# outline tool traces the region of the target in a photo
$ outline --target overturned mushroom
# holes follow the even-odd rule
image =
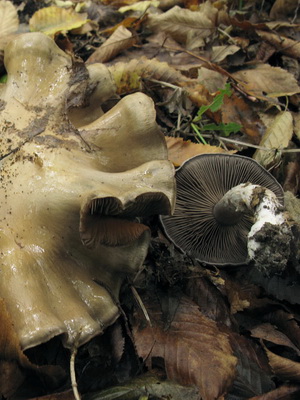
[[[252,259],[265,266],[270,263],[279,270],[283,269],[287,261],[289,250],[290,230],[281,211],[283,204],[283,190],[274,177],[254,160],[243,156],[223,154],[205,154],[188,159],[176,172],[177,188],[177,197],[175,211],[173,216],[162,216],[161,219],[167,236],[183,251],[203,262],[220,265],[232,265],[243,264]],[[274,256],[277,250],[278,241],[287,240],[286,253]],[[267,240],[270,235],[271,240]]]
[[[128,274],[136,273],[145,258],[150,236],[149,228],[135,219],[157,213],[170,213],[174,203],[174,169],[167,159],[167,151],[163,136],[156,125],[153,102],[145,94],[137,93],[124,98],[115,107],[98,119],[98,113],[88,119],[89,125],[76,120],[77,128],[69,121],[69,109],[74,119],[75,107],[83,105],[86,111],[96,108],[87,102],[95,89],[97,102],[101,91],[82,62],[75,61],[57,47],[51,39],[40,33],[27,33],[10,42],[5,50],[5,64],[8,75],[8,82],[0,87],[1,164],[0,209],[0,240],[1,256],[0,279],[0,297],[4,300],[23,350],[35,346],[61,334],[64,345],[70,347],[76,342],[79,346],[101,332],[118,317],[119,311],[116,302],[123,279]]]

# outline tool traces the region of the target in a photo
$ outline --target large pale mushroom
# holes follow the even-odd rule
[[[134,218],[172,211],[174,201],[173,167],[168,160],[164,138],[155,123],[155,110],[151,99],[140,92],[126,97],[99,119],[101,92],[106,100],[109,96],[107,86],[101,89],[103,82],[98,76],[105,76],[106,84],[113,86],[107,71],[103,72],[103,66],[91,66],[90,73],[83,63],[76,61],[57,47],[51,39],[40,33],[27,33],[10,42],[5,50],[5,65],[8,75],[8,82],[0,87],[1,167],[0,206],[0,296],[4,301],[23,350],[36,346],[60,334],[66,347],[83,344],[114,322],[119,314],[116,300],[125,275],[137,273],[146,255],[150,236],[149,228]],[[82,122],[81,117],[90,112],[92,114]],[[76,116],[76,106],[82,106]]]

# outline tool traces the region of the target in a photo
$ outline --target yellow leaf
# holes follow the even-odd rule
[[[2,37],[17,31],[19,26],[19,21],[17,11],[13,4],[9,1],[5,1],[3,0],[1,1],[0,2],[0,37]]]
[[[63,31],[68,31],[80,27],[89,21],[86,13],[77,13],[71,9],[67,10],[59,7],[52,6],[43,8],[34,13],[32,17],[29,22],[30,31],[39,31],[44,33],[48,35],[53,35],[58,32]]]
[[[293,134],[293,118],[291,112],[280,112],[273,120],[264,135],[259,145],[270,149],[270,151],[262,150],[258,150],[254,153],[253,158],[262,165],[267,168],[267,167],[276,162],[276,155],[274,150],[282,149],[288,147],[288,146]]]
[[[143,1],[140,1],[131,5],[120,7],[118,11],[122,13],[124,13],[128,11],[139,11],[143,13],[151,6],[154,7],[158,7],[160,3],[160,1],[158,0],[147,0]]]

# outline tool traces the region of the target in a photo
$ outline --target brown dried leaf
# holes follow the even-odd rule
[[[222,270],[222,277],[224,278],[225,286],[226,291],[225,294],[230,304],[232,314],[246,309],[250,311],[254,314],[257,312],[257,309],[261,309],[269,306],[279,304],[276,301],[266,297],[261,287],[251,281],[247,279],[247,274],[245,275],[242,271],[234,277]],[[254,317],[251,321],[252,325],[254,322]],[[257,324],[261,321],[257,321],[256,324]]]
[[[166,139],[168,150],[169,159],[176,167],[181,165],[187,159],[199,154],[208,153],[234,153],[234,151],[227,151],[220,147],[195,143],[194,143],[189,140],[186,141],[182,138],[166,137]]]
[[[226,83],[228,78],[224,75],[217,71],[203,67],[202,67],[198,69],[198,79],[199,83],[200,83],[206,87],[210,94],[214,94],[224,87]]]
[[[300,114],[298,112],[294,112],[296,113],[293,113],[294,124],[294,128],[295,134],[300,141]]]
[[[264,125],[260,118],[252,106],[251,106],[242,98],[233,93],[230,97],[225,96],[223,104],[221,109],[222,121],[224,123],[228,123],[233,122],[237,123],[241,125],[241,131],[248,136],[252,143],[258,144],[265,129]]]
[[[283,300],[287,301],[292,304],[300,304],[300,291],[299,278],[292,275],[283,277],[276,275],[269,277],[264,276],[253,269],[248,271],[248,279],[262,287],[263,287],[267,294],[272,296],[279,300]]]
[[[205,317],[199,310],[198,306],[186,297],[180,299],[176,312],[167,330],[164,327],[164,322],[160,302],[154,294],[149,294],[143,301],[153,326],[145,326],[144,319],[140,312],[136,316],[133,329],[136,347],[139,354],[146,362],[150,366],[155,358],[163,359],[168,378],[187,385],[197,384],[203,400],[210,400],[219,398],[227,392],[231,385],[235,375],[236,360],[228,341],[227,335],[220,331],[215,322]]]
[[[251,340],[246,337],[234,332],[230,332],[229,337],[231,345],[238,360],[237,369],[238,374],[237,375],[232,392],[242,394],[240,398],[245,399],[255,395],[259,395],[275,388],[274,382],[272,380],[272,374],[268,364],[268,360],[262,348],[255,341]]]
[[[139,17],[127,17],[120,22],[113,26],[103,30],[103,31],[100,32],[107,34],[107,35],[111,35],[113,32],[117,30],[119,26],[122,26],[126,28],[131,28],[136,31],[139,27],[139,26],[143,24],[143,23],[146,18],[146,13],[145,16]]]
[[[262,165],[266,168],[276,162],[276,155],[274,150],[284,149],[284,148],[288,147],[290,141],[293,135],[293,118],[291,113],[287,111],[284,111],[279,113],[273,120],[271,124],[267,129],[260,143],[260,146],[270,149],[270,151],[262,150],[259,149],[254,152],[253,158]]]
[[[295,316],[286,312],[282,310],[278,310],[267,315],[263,318],[266,322],[270,322],[273,326],[274,325],[282,332],[300,349],[300,338],[299,321],[296,321]]]
[[[298,159],[297,160],[288,162],[285,169],[283,186],[284,192],[290,192],[294,195],[298,195],[297,194],[300,189],[300,163]],[[298,223],[300,223],[300,219],[296,218],[296,219],[291,215],[292,218]],[[291,205],[295,205],[294,199],[290,197],[291,201]],[[297,217],[300,216],[298,212],[297,213]]]
[[[271,391],[260,396],[251,397],[251,398],[247,400],[297,400],[300,396],[300,385],[294,384],[284,384],[278,388]]]
[[[179,43],[183,44],[190,50],[204,46],[204,39],[211,35],[215,26],[214,22],[209,17],[206,13],[199,11],[195,11],[195,12],[175,6],[170,10],[160,15],[154,14],[150,14],[146,23],[146,26],[154,32],[162,31],[169,35]]]
[[[29,399],[31,400],[75,400],[74,394],[73,390],[70,390],[62,392],[53,394],[52,394],[34,398]]]
[[[284,54],[295,58],[300,59],[300,45],[299,41],[296,41],[288,38],[277,33],[267,32],[268,31],[257,30],[256,32],[261,38],[269,43],[276,48],[277,51],[279,51]]]
[[[290,96],[300,92],[300,88],[296,80],[293,75],[278,67],[273,67],[267,64],[258,64],[255,68],[239,70],[231,75],[239,81],[239,86],[241,86],[244,91],[250,95],[263,100],[267,100],[282,96]]]
[[[274,374],[283,380],[300,382],[300,363],[291,360],[280,356],[272,352],[264,346],[267,357],[268,357],[270,365]]]
[[[271,19],[279,19],[288,15],[292,15],[294,14],[298,4],[298,0],[276,0],[271,9],[270,14]]]
[[[221,46],[213,46],[212,49],[210,58],[212,62],[217,63],[221,63],[227,56],[232,55],[241,49],[239,48],[241,47],[234,45],[223,45]]]
[[[230,311],[226,297],[222,295],[215,285],[210,282],[210,280],[205,277],[198,277],[196,278],[188,279],[185,287],[185,291],[191,299],[197,303],[202,313],[207,317],[215,321],[219,324],[223,324],[229,327],[233,327],[234,323],[231,316]]]
[[[285,334],[279,331],[276,326],[273,325],[269,323],[263,323],[259,325],[258,325],[251,329],[251,336],[257,338],[261,339],[266,340],[275,344],[282,346],[290,347],[292,349],[296,352],[298,356],[300,355],[300,351]]]
[[[136,38],[132,36],[131,32],[123,26],[121,24],[114,32],[99,48],[95,50],[95,51],[88,59],[86,63],[88,64],[100,62],[98,63],[104,63],[114,58],[118,54],[122,51],[131,47],[136,43]]]

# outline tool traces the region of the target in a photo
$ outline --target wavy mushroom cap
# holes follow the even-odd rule
[[[124,98],[106,114],[100,117],[95,105],[102,97],[107,100],[109,89],[100,87],[109,75],[103,66],[94,66],[90,74],[84,63],[76,62],[56,46],[53,40],[41,33],[28,33],[17,37],[5,48],[5,62],[8,75],[8,82],[0,87],[0,115],[1,137],[0,147],[1,167],[0,198],[0,293],[11,319],[22,349],[29,349],[61,334],[65,347],[72,347],[75,341],[79,346],[100,333],[120,315],[116,302],[124,276],[138,272],[146,256],[150,239],[150,230],[136,219],[148,215],[171,212],[174,206],[174,168],[168,160],[164,137],[156,125],[154,104],[150,98],[139,92]],[[76,128],[68,118],[70,106],[76,114],[76,107],[84,107],[79,109]],[[79,120],[86,112],[94,112],[91,118]],[[89,104],[91,93],[94,93],[93,104]]]
[[[247,236],[251,228],[253,215],[250,211],[246,213],[237,213],[227,209],[220,210],[218,204],[227,191],[240,184],[248,182],[266,187],[275,193],[282,205],[284,200],[282,187],[272,175],[253,159],[238,155],[218,154],[204,154],[189,159],[176,171],[177,193],[175,211],[172,216],[161,216],[161,221],[167,236],[178,248],[192,257],[209,264],[224,265],[228,264],[237,265],[246,263],[248,255],[247,246],[248,240]]]

